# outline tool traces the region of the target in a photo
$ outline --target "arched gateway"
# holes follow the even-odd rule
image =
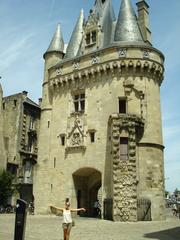
[[[102,202],[102,198],[101,189],[102,181],[101,172],[93,168],[89,168],[87,167],[85,168],[81,168],[74,172],[73,175],[74,184],[76,195],[77,202],[77,206],[78,208],[82,206],[86,208],[87,209],[86,216],[90,217],[94,217],[95,216],[94,209],[94,204],[97,199],[101,202]],[[79,214],[83,214],[85,213],[81,213]]]

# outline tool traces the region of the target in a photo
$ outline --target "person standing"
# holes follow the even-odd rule
[[[64,240],[69,240],[71,230],[73,223],[72,217],[71,214],[72,212],[85,211],[87,210],[84,208],[72,209],[70,208],[70,204],[69,200],[67,201],[66,199],[65,203],[65,207],[63,208],[61,208],[51,205],[50,206],[51,211],[53,208],[57,210],[62,212],[63,214],[63,221],[62,226],[63,228]]]

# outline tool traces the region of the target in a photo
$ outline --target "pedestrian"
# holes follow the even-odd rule
[[[98,217],[96,216],[101,217],[101,206],[98,199],[94,202],[94,207],[93,205],[94,209],[94,216],[96,217]]]
[[[173,216],[176,216],[177,218],[177,214],[178,213],[177,209],[178,211],[177,206],[175,202],[172,207]]]
[[[50,209],[52,210],[53,208],[63,213],[63,221],[62,226],[63,228],[64,240],[69,240],[71,229],[73,225],[73,222],[71,214],[73,212],[86,211],[86,209],[84,208],[72,209],[70,208],[70,204],[69,200],[66,199],[65,203],[65,207],[63,208],[55,207],[57,206],[50,205]]]

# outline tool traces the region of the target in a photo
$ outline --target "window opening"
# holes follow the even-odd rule
[[[17,100],[14,100],[14,105],[16,108],[17,104]]]
[[[90,137],[91,143],[94,143],[95,141],[95,132],[90,132]]]
[[[119,113],[125,114],[127,112],[126,105],[126,99],[119,99]]]
[[[54,157],[54,168],[56,168],[56,157]]]
[[[65,144],[65,136],[61,136],[61,145],[64,146]]]
[[[85,94],[83,93],[79,94],[74,95],[74,111],[77,112],[84,111],[85,109]]]
[[[128,138],[126,137],[121,137],[120,140],[120,160],[128,160]]]
[[[86,34],[86,44],[87,46],[93,44],[95,44],[97,41],[97,32],[94,30]]]

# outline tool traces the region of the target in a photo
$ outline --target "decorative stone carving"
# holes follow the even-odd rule
[[[119,57],[121,58],[125,58],[126,56],[127,50],[125,48],[121,48],[120,50],[119,48]]]
[[[74,115],[73,118],[73,123],[70,123],[68,136],[67,139],[67,149],[69,148],[73,148],[77,147],[84,148],[85,146],[85,139],[86,135],[84,133],[84,126],[83,122],[79,117],[78,115]]]

